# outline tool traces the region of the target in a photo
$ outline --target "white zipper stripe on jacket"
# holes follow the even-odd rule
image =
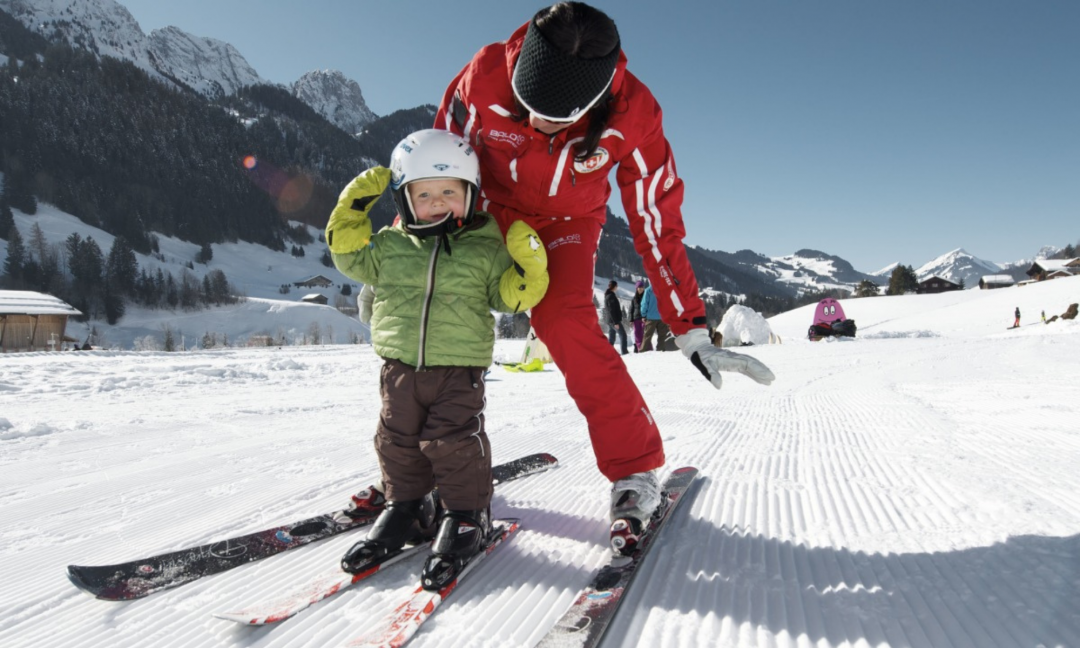
[[[419,342],[417,370],[423,370],[425,362],[425,356],[426,336],[430,307],[434,291],[435,270],[436,260],[442,243],[440,234],[436,239],[429,262],[427,277],[427,282],[424,301],[422,309],[419,337]]]
[[[662,256],[658,248],[656,238],[657,232],[654,231],[651,216],[653,205],[646,206],[644,192],[645,191],[644,184],[645,180],[648,176],[648,171],[639,149],[635,149],[633,155],[642,177],[635,183],[635,187],[637,206],[637,212],[643,219],[645,223],[644,230],[654,258],[658,262],[662,260]]]
[[[584,137],[578,137],[567,140],[559,155],[559,159],[549,191],[549,196],[556,196],[563,171],[566,165],[566,161],[571,147],[577,143],[583,141]]]

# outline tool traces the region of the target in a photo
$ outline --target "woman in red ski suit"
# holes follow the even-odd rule
[[[683,185],[663,131],[661,108],[646,86],[629,72],[616,34],[615,47],[601,58],[565,54],[539,34],[536,20],[550,10],[588,11],[610,21],[602,12],[581,3],[563,3],[540,12],[507,40],[483,47],[448,86],[436,117],[435,127],[450,130],[468,139],[478,151],[483,181],[479,209],[492,213],[505,233],[511,223],[521,219],[534,227],[547,248],[550,283],[546,296],[531,312],[531,323],[565,377],[567,390],[586,419],[599,470],[612,482],[632,474],[653,470],[665,464],[661,436],[646,403],[617,352],[602,335],[593,303],[594,260],[611,190],[608,174],[617,165],[616,178],[636,247],[659,302],[662,317],[677,337],[697,330],[707,339],[705,310],[682,240],[685,234],[681,212]],[[740,370],[706,364],[698,367],[719,388],[718,370]],[[683,338],[697,357],[702,350],[696,336]]]

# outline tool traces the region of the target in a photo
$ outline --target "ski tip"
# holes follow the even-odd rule
[[[244,625],[258,626],[263,624],[259,619],[251,617],[250,615],[245,615],[241,612],[216,612],[211,614],[216,618],[237,623]]]
[[[554,466],[558,464],[558,459],[553,455],[549,453],[539,453],[537,456],[548,463]]]
[[[84,593],[97,599],[100,592],[100,588],[95,587],[87,583],[82,572],[82,567],[75,565],[67,565],[67,577],[72,584]]]

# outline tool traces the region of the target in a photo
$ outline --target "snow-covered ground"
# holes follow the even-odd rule
[[[666,530],[609,634],[606,646],[945,647],[1080,646],[1080,322],[1039,323],[1039,311],[1058,315],[1080,299],[1080,277],[999,290],[843,301],[846,314],[860,326],[857,339],[806,342],[811,306],[769,320],[784,343],[743,348],[773,368],[778,380],[767,388],[733,375],[717,393],[678,352],[625,356],[662,429],[670,467],[699,465],[704,479]],[[210,616],[301,584],[306,576],[333,566],[361,530],[129,603],[106,603],[84,596],[65,579],[65,565],[115,563],[333,510],[377,476],[371,441],[376,418],[378,361],[367,344],[214,350],[177,353],[105,351],[0,355],[0,644],[7,647],[318,647],[339,645],[375,624],[413,583],[420,562],[406,562],[275,627],[246,628]],[[493,505],[495,515],[522,517],[523,529],[464,583],[416,637],[411,646],[532,646],[553,625],[605,556],[607,484],[595,469],[583,419],[565,393],[561,375],[551,365],[542,373],[508,373],[495,366],[488,379],[488,424],[496,462],[543,450],[557,455],[562,465],[550,472],[499,487]],[[520,342],[500,342],[498,357],[517,359]],[[1019,305],[1025,326],[1006,331]]]

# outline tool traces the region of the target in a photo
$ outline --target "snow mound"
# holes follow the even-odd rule
[[[767,320],[760,314],[746,306],[738,305],[732,305],[725,314],[717,329],[723,336],[723,346],[730,346],[770,344],[775,341],[775,337]]]

